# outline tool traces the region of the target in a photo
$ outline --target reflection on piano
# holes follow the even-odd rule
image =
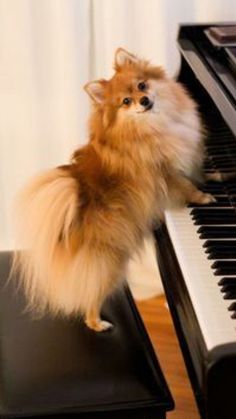
[[[210,419],[234,419],[236,415],[235,401],[236,397],[236,228],[236,178],[231,175],[236,172],[236,76],[235,72],[236,48],[214,45],[206,35],[206,31],[213,25],[185,25],[180,28],[178,40],[181,53],[181,68],[178,80],[184,84],[198,103],[200,112],[207,128],[205,172],[209,174],[220,173],[221,182],[208,181],[201,189],[214,195],[217,202],[207,206],[199,206],[193,205],[181,210],[166,211],[166,224],[155,232],[158,259],[164,286],[177,333],[201,416]]]

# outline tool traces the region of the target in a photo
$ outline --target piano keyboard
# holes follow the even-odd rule
[[[219,345],[236,341],[236,319],[232,318],[236,311],[228,311],[233,310],[232,303],[233,300],[227,297],[224,280],[225,282],[227,278],[228,292],[232,286],[236,294],[236,258],[233,260],[224,258],[221,260],[214,258],[214,251],[211,255],[211,260],[205,251],[213,247],[205,247],[211,242],[214,249],[213,239],[199,240],[202,233],[202,228],[194,222],[191,213],[192,209],[188,208],[181,210],[172,210],[166,212],[166,223],[184,279],[205,341],[208,351]],[[225,266],[216,266],[217,263],[225,264]]]
[[[208,350],[212,349],[219,345],[236,342],[236,177],[232,178],[219,182],[208,181],[201,189],[214,195],[217,201],[207,206],[197,206],[192,205],[185,209],[166,211],[166,218],[167,227],[196,315]],[[213,113],[208,115],[210,128],[206,144],[207,157],[205,163],[205,173],[220,173],[223,180],[225,174],[233,174],[236,170],[236,140],[221,118]]]

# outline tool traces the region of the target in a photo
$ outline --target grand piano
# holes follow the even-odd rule
[[[181,25],[178,36],[178,43],[181,55],[181,67],[178,80],[185,85],[199,105],[199,110],[207,130],[205,146],[206,156],[204,167],[205,173],[220,178],[218,182],[210,180],[201,185],[202,190],[214,194],[217,203],[205,206],[191,205],[184,209],[166,211],[166,223],[156,230],[155,234],[158,262],[168,302],[201,417],[211,419],[236,419],[236,238],[236,64],[236,40],[226,34],[235,31],[231,24],[227,24],[225,37],[220,34],[223,24]]]

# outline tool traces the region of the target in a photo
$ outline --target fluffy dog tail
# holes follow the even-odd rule
[[[66,277],[68,280],[68,267],[72,267],[75,254],[71,242],[71,238],[78,222],[79,193],[77,180],[70,175],[69,169],[55,168],[35,177],[24,189],[16,202],[16,249],[21,248],[14,253],[11,276],[17,272],[26,294],[29,308],[37,309],[38,314],[48,308],[55,313],[61,311],[68,314],[81,307],[76,307],[71,300],[71,292],[69,298],[66,294]]]

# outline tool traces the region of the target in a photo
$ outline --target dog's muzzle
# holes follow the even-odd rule
[[[153,106],[153,102],[151,101],[150,100],[147,96],[143,96],[140,100],[140,104],[146,109],[143,110],[147,111],[150,110]]]

